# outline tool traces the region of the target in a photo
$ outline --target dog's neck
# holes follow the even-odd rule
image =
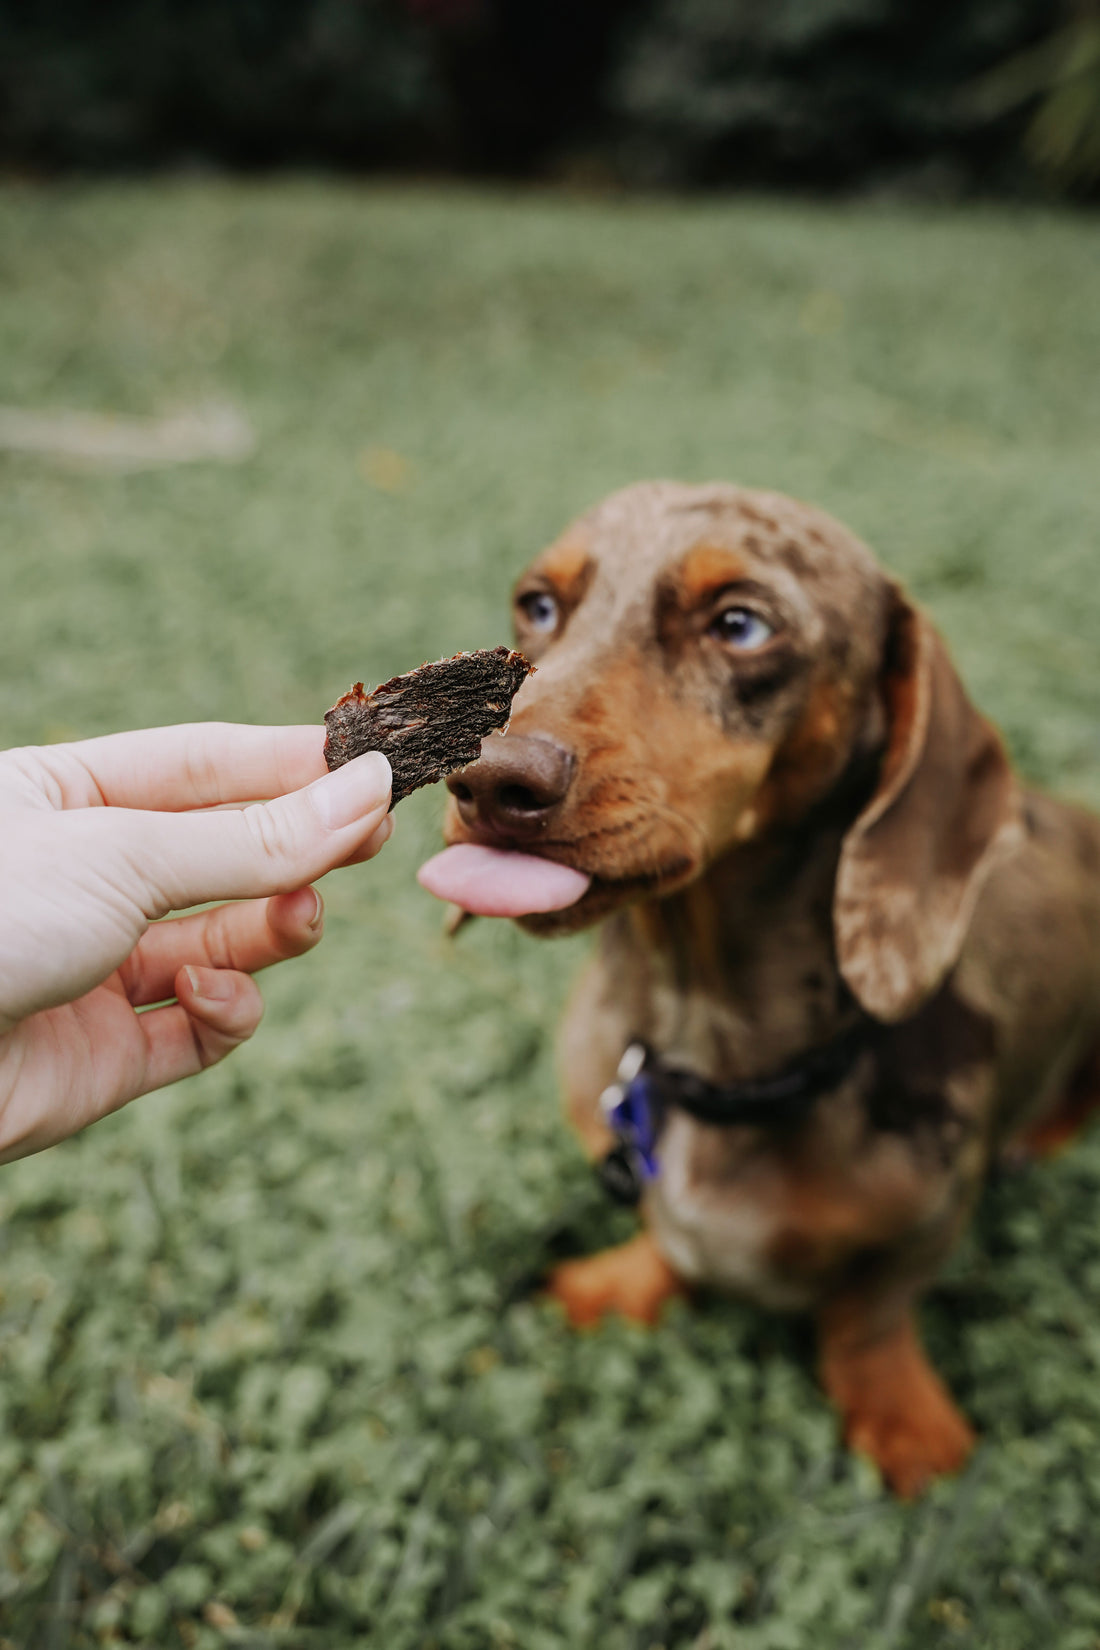
[[[852,1022],[855,1009],[836,965],[832,929],[832,897],[846,821],[819,822],[793,833],[774,833],[717,861],[703,877],[683,891],[626,909],[604,924],[603,953],[625,991],[635,1031],[661,1055],[717,1082],[766,1075],[831,1040]]]

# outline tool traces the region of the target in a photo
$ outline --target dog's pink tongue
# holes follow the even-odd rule
[[[425,863],[417,874],[420,884],[436,897],[453,903],[475,915],[513,917],[561,909],[576,903],[586,891],[591,879],[577,870],[535,856],[470,844],[451,846]]]

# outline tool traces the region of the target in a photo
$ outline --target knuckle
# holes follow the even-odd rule
[[[147,976],[147,972],[139,944],[120,965],[119,976],[126,996],[132,1002],[141,998],[144,993]]]
[[[221,791],[217,763],[201,735],[196,732],[187,741],[183,757],[185,779],[193,794],[201,798],[205,802],[215,802],[220,799]]]
[[[233,1044],[248,1040],[256,1031],[263,1017],[263,1001],[258,988],[249,976],[240,976],[238,991],[222,1029],[222,1037],[231,1040]]]
[[[281,887],[281,882],[286,880],[295,857],[296,846],[293,829],[283,810],[274,809],[265,804],[257,804],[244,810],[244,821],[261,859],[268,864],[278,880],[275,885]]]
[[[197,1058],[202,1067],[213,1065],[225,1058],[233,1049],[253,1036],[263,1018],[263,1000],[250,978],[241,975],[235,995],[219,1007],[218,1015],[200,1019],[194,1014],[189,1015],[190,1030]]]
[[[208,966],[220,970],[235,970],[238,966],[238,936],[235,931],[241,906],[237,905],[222,905],[210,911],[206,916],[205,949]]]

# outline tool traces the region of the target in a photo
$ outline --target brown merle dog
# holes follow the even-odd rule
[[[1010,1143],[1056,1144],[1100,1098],[1100,820],[1020,787],[994,728],[972,707],[935,629],[857,539],[830,517],[785,497],[735,488],[650,483],[620,491],[575,523],[518,581],[516,639],[539,667],[521,691],[507,736],[489,736],[478,763],[452,778],[446,840],[483,850],[452,874],[454,847],[439,858],[432,888],[546,935],[602,922],[598,950],[575,990],[561,1039],[568,1111],[594,1155],[615,1143],[597,1103],[630,1043],[644,1041],[658,1099],[647,1122],[652,1173],[644,1178],[643,1233],[622,1248],[560,1266],[550,1287],[578,1325],[613,1310],[651,1322],[669,1295],[696,1284],[735,1292],[769,1307],[812,1311],[818,1323],[822,1377],[852,1446],[869,1454],[902,1495],[966,1461],[973,1434],[921,1350],[914,1306],[959,1238],[994,1156]],[[560,882],[542,888],[548,861]]]

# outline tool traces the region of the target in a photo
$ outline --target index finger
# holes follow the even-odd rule
[[[148,810],[183,811],[222,804],[267,800],[301,788],[327,772],[323,755],[324,729],[321,725],[276,727],[212,722],[185,724],[120,733],[82,741],[36,748],[33,754],[46,779],[51,802],[62,808],[106,806]]]

